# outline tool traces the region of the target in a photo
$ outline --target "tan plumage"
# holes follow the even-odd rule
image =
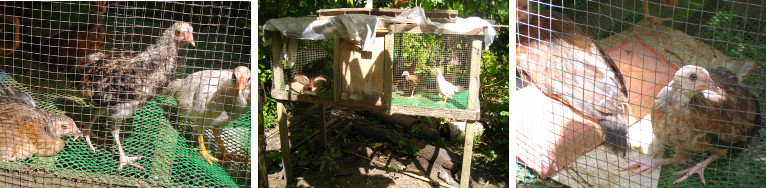
[[[0,85],[0,128],[0,161],[12,161],[24,159],[34,155],[43,157],[55,155],[64,149],[65,142],[61,137],[68,135],[79,135],[80,131],[72,119],[64,115],[52,115],[44,110],[37,108],[31,96],[16,88],[7,88]]]
[[[222,152],[225,160],[250,161],[231,157],[223,143],[221,136],[222,130],[225,123],[243,116],[250,108],[250,68],[241,66],[234,69],[224,70],[207,70],[194,73],[183,79],[176,80],[169,84],[164,93],[173,96],[178,100],[179,114],[184,118],[191,120],[196,125],[194,130],[198,137],[200,145],[200,153],[209,164],[211,161],[221,162],[217,158],[210,156],[205,147],[204,141],[202,137],[205,129],[212,129],[213,135],[217,142],[219,148]]]
[[[705,68],[692,65],[687,65],[678,70],[670,83],[660,91],[652,112],[652,124],[655,136],[662,144],[675,146],[676,152],[674,157],[670,159],[649,159],[631,163],[621,168],[621,170],[636,168],[635,174],[667,164],[680,164],[688,162],[691,158],[690,153],[703,153],[710,152],[711,156],[693,167],[678,173],[685,175],[674,183],[678,183],[687,179],[694,174],[700,174],[702,182],[705,183],[704,168],[719,157],[726,156],[732,147],[740,147],[747,139],[757,135],[762,125],[757,97],[750,92],[747,88],[740,85],[735,74],[726,68],[720,67],[707,70]]]
[[[410,90],[411,94],[410,98],[414,97],[414,92],[417,88],[417,86],[420,82],[420,80],[419,76],[412,74],[411,75],[408,71],[404,71],[401,76],[405,78],[404,87],[402,88],[406,91]]]
[[[548,96],[570,106],[587,117],[597,120],[605,134],[606,143],[610,145],[614,151],[624,154],[627,148],[627,124],[624,106],[628,100],[628,94],[624,79],[617,66],[596,43],[568,18],[559,12],[549,11],[542,11],[540,15],[520,13],[528,22],[518,24],[519,28],[517,51],[517,68],[525,82],[538,88]],[[517,6],[526,7],[526,1],[522,0]]]

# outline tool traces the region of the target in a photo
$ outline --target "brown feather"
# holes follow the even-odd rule
[[[538,14],[527,14],[528,23],[519,23],[519,29],[517,49],[517,66],[518,70],[528,83],[537,87],[548,96],[574,108],[579,112],[590,118],[597,120],[606,134],[607,144],[611,145],[613,150],[624,154],[627,148],[627,123],[623,106],[628,100],[628,92],[623,76],[615,63],[596,42],[587,35],[570,19],[558,12],[550,11],[543,11]]]
[[[760,113],[756,96],[745,87],[739,84],[737,79],[733,72],[721,67],[712,69],[708,71],[701,67],[688,65],[679,70],[672,82],[659,93],[652,115],[652,125],[656,136],[661,143],[674,146],[677,150],[676,158],[686,162],[692,158],[686,152],[702,153],[712,152],[721,156],[725,156],[730,148],[756,135],[761,127]],[[706,87],[695,82],[711,82],[711,86]],[[691,74],[695,74],[696,80],[690,80]]]

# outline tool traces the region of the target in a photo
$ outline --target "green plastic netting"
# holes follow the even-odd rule
[[[158,95],[152,99],[121,127],[121,140],[127,155],[146,157],[135,161],[146,169],[139,169],[127,166],[121,171],[117,171],[118,159],[116,146],[108,132],[112,129],[104,125],[107,118],[100,118],[93,127],[95,133],[107,141],[93,140],[96,151],[91,151],[83,139],[75,140],[67,137],[66,148],[54,157],[36,157],[14,162],[0,162],[0,169],[49,175],[57,178],[41,185],[65,185],[70,182],[107,186],[126,185],[145,187],[250,187],[250,163],[233,162],[208,164],[200,155],[197,149],[198,145],[192,125],[178,115],[177,102],[173,97]],[[180,51],[179,64],[175,78],[184,78],[189,74],[202,70],[231,69],[237,66],[250,66],[250,31],[249,2],[236,8],[231,3],[211,2],[196,4],[189,2],[172,3],[162,2],[111,2],[105,20],[107,34],[104,53],[113,53],[125,50],[144,51],[145,47],[155,42],[159,33],[170,25],[175,19],[189,21],[194,27],[196,47],[188,47]],[[75,83],[33,59],[30,53],[16,52],[12,56],[2,57],[3,67],[6,73],[2,74],[0,82],[8,87],[19,87],[31,94],[39,106],[54,114],[64,114],[74,119],[81,129],[83,122],[89,122],[92,106],[78,97]],[[50,2],[38,7],[25,9],[40,14],[33,18],[22,17],[22,22],[33,24],[31,33],[45,36],[62,28],[69,28],[71,23],[79,22],[86,23],[92,22],[93,16],[82,16],[92,5],[87,2]],[[246,115],[227,124],[224,129],[222,137],[229,152],[240,158],[249,159],[251,115]],[[205,139],[207,148],[214,155],[219,152],[211,133],[206,130]],[[165,11],[161,7],[178,7],[178,12]],[[221,15],[229,15],[226,19],[209,19]],[[0,184],[13,183],[6,180],[0,178]],[[4,34],[11,31],[6,29],[0,32]],[[235,11],[246,12],[235,15]],[[218,10],[209,9],[217,6]]]

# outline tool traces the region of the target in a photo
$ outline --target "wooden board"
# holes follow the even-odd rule
[[[555,175],[566,166],[587,152],[592,150],[604,141],[602,132],[594,122],[584,118],[563,104],[544,95],[540,90],[533,86],[528,86],[517,91],[513,97],[515,98],[510,105],[516,110],[510,114],[511,126],[517,127],[516,140],[518,151],[517,158],[540,175],[542,179]]]
[[[630,112],[629,125],[632,125],[650,114],[653,107],[656,96],[662,88],[672,80],[675,73],[679,68],[664,57],[664,56],[657,52],[637,36],[626,41],[622,44],[611,49],[607,52],[610,57],[614,59],[625,79],[630,94],[629,103]]]
[[[390,99],[384,99],[385,91],[384,86],[388,84],[390,88],[390,83],[384,84],[386,62],[391,62],[384,53],[385,49],[385,42],[384,35],[379,33],[374,39],[375,43],[371,52],[366,52],[350,41],[343,39],[335,39],[339,45],[335,46],[334,50],[336,51],[335,61],[339,66],[340,76],[335,78],[341,82],[336,88],[340,90],[340,95],[339,100],[334,102],[356,103],[365,105],[380,106],[390,103]]]
[[[444,118],[449,118],[463,120],[480,120],[480,110],[466,110],[446,109],[442,109],[426,108],[414,106],[410,106],[392,105],[390,110],[391,114],[401,114],[415,116],[439,117]]]

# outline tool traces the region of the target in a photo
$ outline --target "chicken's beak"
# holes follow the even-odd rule
[[[77,136],[76,134],[74,139],[75,141],[82,136],[83,136],[82,133],[81,129],[80,131],[79,129],[77,132]]]
[[[238,94],[241,95],[246,86],[248,79],[244,77],[239,77],[241,78],[237,78],[237,82]]]
[[[196,47],[194,39],[192,32],[183,32],[183,40],[187,42],[193,46]]]

